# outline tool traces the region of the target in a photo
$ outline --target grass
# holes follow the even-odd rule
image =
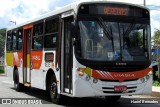
[[[0,74],[4,73],[4,67],[2,66],[0,66]]]

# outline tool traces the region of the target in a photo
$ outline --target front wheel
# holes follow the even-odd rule
[[[62,102],[62,96],[59,94],[58,93],[56,80],[54,76],[51,77],[51,78],[49,90],[50,94],[50,97],[52,102],[57,104],[61,104]]]

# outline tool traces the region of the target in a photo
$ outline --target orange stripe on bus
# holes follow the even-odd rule
[[[104,71],[92,70],[92,76],[95,78],[101,79],[112,80],[117,80],[121,82],[125,80],[130,80],[135,79],[142,78],[148,74],[152,69],[153,68],[145,68],[147,69],[137,71],[127,72],[108,72]]]
[[[25,26],[24,25],[23,29],[28,29],[33,27],[33,24],[30,24]]]

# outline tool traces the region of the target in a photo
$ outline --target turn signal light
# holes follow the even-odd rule
[[[84,76],[84,72],[82,71],[80,71],[79,74],[80,76]]]
[[[82,70],[80,68],[76,68],[77,72],[78,71]]]
[[[147,74],[152,75],[153,73],[153,71],[152,70]]]

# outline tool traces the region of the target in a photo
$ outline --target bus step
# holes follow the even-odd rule
[[[25,83],[24,86],[29,87],[32,85],[29,83]]]

